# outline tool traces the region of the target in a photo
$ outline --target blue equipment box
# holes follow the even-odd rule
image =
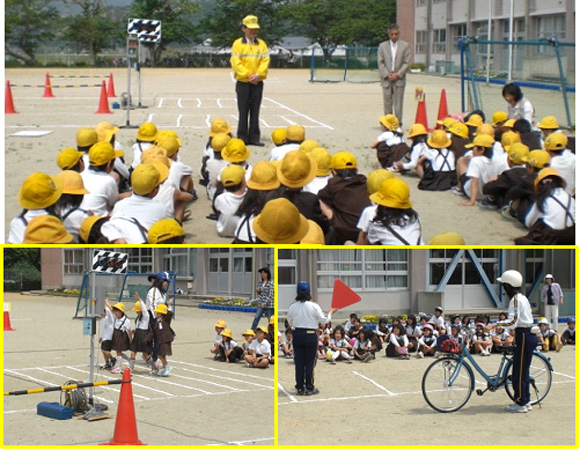
[[[62,406],[57,402],[42,402],[37,405],[37,414],[40,415],[60,420],[72,419],[73,409],[67,406]]]

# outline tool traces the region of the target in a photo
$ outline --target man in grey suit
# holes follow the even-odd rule
[[[389,27],[389,40],[381,43],[378,50],[378,64],[383,92],[384,108],[384,114],[395,114],[402,124],[403,118],[403,100],[406,81],[405,75],[410,62],[410,47],[407,42],[399,40],[400,29],[395,23]]]

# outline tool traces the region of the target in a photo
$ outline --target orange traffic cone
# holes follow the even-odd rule
[[[52,90],[52,88],[49,75],[47,71],[45,78],[45,86],[44,93],[42,97],[45,98],[53,98],[54,96]]]
[[[447,103],[446,90],[442,88],[441,94],[438,112],[437,121],[441,121],[449,116],[448,108]],[[435,128],[437,129],[441,129],[443,125],[437,124]]]
[[[114,85],[113,75],[114,74],[110,73],[108,81],[108,86],[107,90],[108,96],[109,98],[116,97],[116,95]]]
[[[112,114],[109,108],[107,97],[107,93],[106,84],[104,80],[103,79],[102,84],[100,98],[98,110],[97,109],[96,114]]]
[[[118,407],[114,435],[112,440],[100,445],[144,445],[138,438],[137,427],[133,399],[131,379],[131,372],[127,367],[123,373],[123,382],[121,388]]]
[[[414,124],[415,123],[419,123],[423,124],[426,130],[430,131],[429,127],[428,126],[425,97],[423,95],[423,99],[421,99],[418,103],[418,104],[416,115]]]
[[[11,89],[10,83],[7,79],[6,83],[5,94],[5,114],[15,114],[18,112],[15,110]]]
[[[10,319],[10,315],[9,315],[11,304],[9,303],[4,303],[4,331],[15,331],[11,327]]]

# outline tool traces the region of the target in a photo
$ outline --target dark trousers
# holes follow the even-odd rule
[[[251,327],[252,330],[256,330],[259,324],[260,319],[264,314],[268,319],[268,320],[275,314],[274,312],[274,308],[262,308],[261,306],[257,306],[256,314]]]
[[[263,81],[255,85],[251,83],[238,81],[236,84],[236,89],[239,118],[237,133],[237,138],[241,139],[247,144],[260,142],[259,116],[263,91]]]
[[[529,328],[515,328],[515,343],[516,347],[514,352],[512,378],[512,384],[514,389],[515,401],[518,405],[522,406],[526,404],[530,401],[530,384],[529,373],[533,352],[537,344],[537,339],[535,335],[531,333]]]
[[[295,368],[296,389],[299,390],[305,388],[309,390],[313,388],[314,369],[317,359],[317,354],[318,338],[315,330],[303,329],[295,329],[293,335],[294,360]]]

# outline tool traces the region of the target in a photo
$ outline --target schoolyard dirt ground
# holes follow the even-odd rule
[[[496,392],[488,392],[480,397],[474,392],[466,406],[454,413],[439,413],[429,407],[420,391],[423,373],[435,358],[402,360],[384,357],[384,351],[368,364],[357,361],[350,365],[340,361],[334,366],[320,359],[315,370],[315,383],[321,394],[308,397],[294,396],[294,366],[291,359],[279,359],[279,445],[339,445],[355,448],[367,445],[390,446],[419,446],[425,448],[436,446],[480,446],[484,448],[513,446],[520,448],[531,446],[567,446],[578,447],[577,430],[578,425],[576,379],[576,348],[567,346],[559,353],[549,352],[554,369],[552,387],[541,408],[535,406],[529,414],[509,414],[503,408],[511,402],[504,389]],[[495,354],[489,357],[474,356],[488,374],[497,372],[501,355]],[[476,375],[476,388],[484,388],[481,376]]]
[[[207,142],[209,125],[212,119],[223,116],[236,129],[237,111],[233,80],[229,69],[142,69],[142,108],[131,110],[129,120],[125,110],[111,109],[112,114],[96,114],[99,104],[100,87],[56,87],[65,85],[100,84],[112,72],[117,96],[127,91],[127,69],[77,69],[51,68],[49,72],[55,98],[41,98],[45,87],[21,87],[27,84],[44,86],[46,69],[6,69],[6,79],[16,86],[11,88],[17,113],[5,115],[6,224],[6,237],[10,220],[21,212],[17,199],[17,193],[24,179],[36,170],[57,175],[56,156],[60,149],[75,145],[75,133],[81,127],[93,126],[102,121],[109,121],[117,125],[139,125],[146,121],[153,121],[159,129],[174,129],[183,141],[181,159],[193,168],[199,200],[189,205],[193,219],[184,223],[187,243],[229,243],[233,239],[217,237],[215,222],[205,218],[212,211],[204,187],[197,184],[202,152]],[[310,83],[308,70],[271,69],[265,85],[261,116],[261,128],[266,147],[251,147],[250,163],[266,159],[272,146],[270,135],[274,128],[300,123],[306,127],[307,138],[315,139],[332,153],[342,150],[352,151],[358,158],[360,172],[366,174],[378,167],[375,151],[368,146],[380,133],[378,118],[382,113],[382,95],[379,83]],[[523,226],[492,211],[475,206],[466,208],[459,205],[461,198],[449,192],[426,192],[417,190],[418,178],[404,175],[411,188],[411,201],[420,215],[425,243],[441,231],[461,232],[467,244],[510,245],[516,237],[526,234]],[[417,104],[414,100],[415,88],[422,87],[425,91],[429,125],[434,127],[441,90],[446,88],[449,112],[461,112],[460,83],[458,79],[409,73],[404,102],[403,127],[406,131],[415,118]],[[128,165],[132,160],[132,147],[137,129],[124,127],[117,135],[124,148]],[[25,131],[46,131],[50,133],[39,137],[19,137],[14,134]],[[136,75],[132,72],[133,104],[139,105]],[[111,98],[109,104],[120,99]]]
[[[251,325],[253,315],[249,314],[180,307],[179,301],[173,326],[177,336],[173,344],[173,356],[168,358],[174,369],[167,378],[151,376],[143,364],[137,364],[132,377],[132,387],[139,440],[146,444],[159,446],[180,445],[196,446],[203,445],[275,445],[275,373],[273,367],[262,370],[248,368],[241,364],[228,364],[215,361],[209,351],[215,335],[213,322],[224,318],[238,342],[242,342],[241,333]],[[4,332],[3,382],[4,392],[64,384],[69,380],[89,380],[90,338],[82,334],[82,320],[73,319],[77,299],[59,297],[6,294],[4,301],[11,302],[11,324],[15,331]],[[70,420],[58,420],[37,415],[36,408],[39,402],[59,402],[59,392],[4,397],[4,417],[3,444],[29,447],[35,445],[73,445],[90,446],[111,441],[114,433],[120,385],[95,387],[95,399],[108,406],[113,418],[91,422],[74,417]],[[96,370],[96,381],[105,381],[122,378],[105,370]],[[99,364],[104,363],[96,337]],[[126,302],[128,312],[133,304]],[[129,311],[128,316],[133,319],[134,313]]]

